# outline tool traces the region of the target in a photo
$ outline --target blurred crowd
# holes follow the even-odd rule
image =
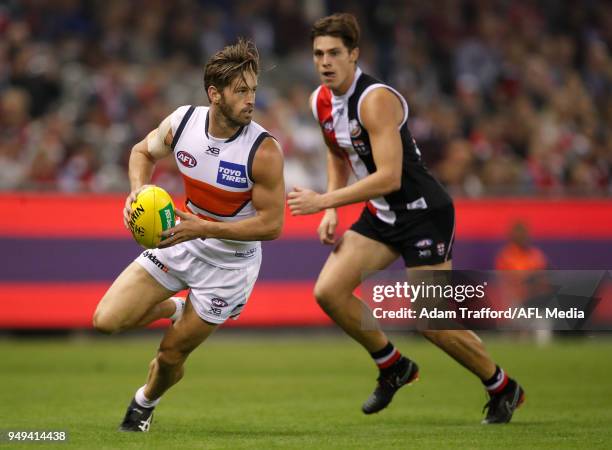
[[[287,188],[299,185],[324,190],[326,185],[325,154],[320,133],[310,111],[307,98],[318,82],[312,65],[309,29],[314,20],[335,11],[353,12],[362,26],[360,67],[398,88],[410,105],[410,127],[428,166],[454,194],[473,197],[488,195],[612,195],[612,4],[606,1],[500,0],[363,1],[317,0],[176,1],[152,0],[6,0],[0,3],[0,190],[47,190],[71,192],[127,191],[129,187],[126,172],[130,149],[176,107],[186,104],[207,104],[203,86],[203,65],[212,53],[241,36],[254,38],[262,55],[256,119],[282,142],[286,157]],[[160,162],[153,181],[176,193],[183,185],[172,159]]]

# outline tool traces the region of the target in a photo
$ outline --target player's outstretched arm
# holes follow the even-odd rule
[[[153,130],[142,140],[133,146],[130,155],[128,169],[128,173],[131,191],[126,200],[123,212],[124,224],[129,230],[128,224],[131,213],[131,205],[135,200],[139,192],[146,188],[151,178],[156,161],[163,158],[171,153],[171,143],[173,137],[170,122],[170,118],[168,115],[160,124],[157,128]]]
[[[298,188],[289,193],[289,206],[293,215],[312,214],[325,209],[363,201],[391,193],[399,189],[401,185],[402,161],[402,146],[398,126],[403,118],[403,110],[399,100],[390,90],[381,88],[368,93],[362,103],[360,111],[361,121],[369,133],[373,156],[376,166],[375,172],[353,184],[324,194],[319,194],[310,190]]]
[[[165,238],[159,247],[167,247],[178,243],[197,238],[212,238],[245,241],[271,240],[279,237],[282,230],[284,218],[284,197],[283,160],[281,149],[277,142],[271,138],[265,138],[255,155],[252,170],[253,186],[251,199],[256,212],[255,216],[237,222],[212,222],[201,219],[195,215],[176,210],[181,220],[180,224],[162,233]]]

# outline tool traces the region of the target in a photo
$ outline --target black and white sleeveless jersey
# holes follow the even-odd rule
[[[311,105],[314,116],[320,125],[327,145],[343,154],[348,160],[357,179],[361,179],[376,171],[372,150],[368,133],[361,121],[360,110],[361,103],[368,93],[377,88],[385,88],[390,90],[400,99],[404,112],[404,116],[399,128],[403,148],[401,189],[387,195],[372,199],[367,202],[367,207],[381,220],[393,226],[399,220],[412,216],[411,211],[433,209],[449,205],[452,201],[449,195],[436,179],[432,176],[422,161],[420,152],[407,126],[408,106],[405,100],[395,89],[380,82],[357,68],[353,82],[348,91],[343,96],[335,96],[330,89],[322,85],[313,92]]]

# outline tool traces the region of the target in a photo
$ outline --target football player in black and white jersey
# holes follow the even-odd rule
[[[289,195],[288,205],[295,216],[326,211],[317,232],[322,243],[335,246],[317,280],[314,294],[320,306],[341,328],[367,350],[380,370],[376,389],[361,407],[365,414],[377,413],[389,404],[397,390],[418,378],[418,365],[400,353],[381,330],[365,330],[362,326],[363,302],[353,294],[364,272],[384,269],[401,255],[410,277],[417,270],[451,270],[454,233],[454,210],[452,199],[423,164],[420,153],[407,127],[408,106],[404,98],[393,88],[362,72],[357,63],[359,52],[359,28],[354,16],[347,14],[336,14],[317,20],[311,31],[314,64],[322,83],[311,95],[311,107],[328,148],[328,191],[323,194],[297,187]],[[478,336],[469,330],[424,330],[423,335],[479,378],[490,395],[487,414],[482,423],[508,423],[515,409],[524,401],[524,390],[492,360]],[[367,202],[357,222],[336,243],[337,207],[358,202]],[[347,186],[350,170],[358,181]]]

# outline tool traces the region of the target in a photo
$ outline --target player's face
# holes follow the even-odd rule
[[[254,109],[255,99],[255,95],[257,87],[257,76],[251,72],[246,72],[236,77],[227,87],[223,89],[219,105],[221,111],[229,122],[236,126],[242,126],[247,125],[251,122]]]
[[[317,36],[313,42],[313,60],[322,84],[332,89],[335,93],[342,94],[349,88],[352,82],[359,50],[356,48],[350,51],[344,44],[341,38],[330,36]]]

